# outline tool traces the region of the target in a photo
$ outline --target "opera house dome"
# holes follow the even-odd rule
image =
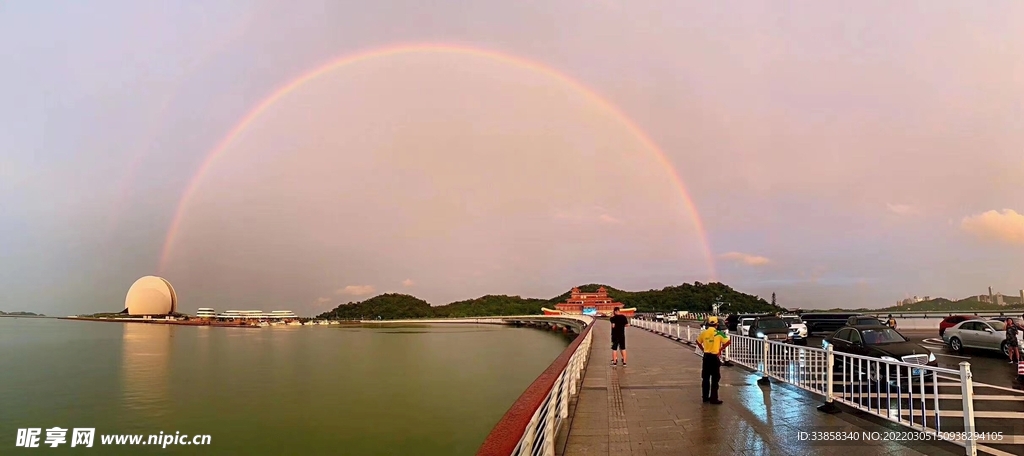
[[[131,286],[127,294],[125,304],[129,315],[167,315],[176,312],[177,300],[174,289],[168,281],[162,278],[153,276],[147,276],[139,279]]]

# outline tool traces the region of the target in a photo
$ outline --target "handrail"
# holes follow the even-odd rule
[[[581,322],[585,326],[576,338],[531,384],[512,405],[491,431],[476,454],[480,456],[508,456],[522,452],[533,453],[534,439],[543,438],[553,453],[554,443],[552,434],[557,435],[558,426],[567,412],[567,397],[557,397],[552,393],[575,394],[577,390],[575,382],[580,378],[588,356],[592,335],[591,331],[595,320],[591,317],[577,317],[572,319]],[[566,316],[560,316],[564,322]],[[550,453],[546,451],[540,454]]]

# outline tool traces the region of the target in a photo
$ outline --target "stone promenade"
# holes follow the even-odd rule
[[[564,427],[555,451],[564,456],[599,455],[694,456],[746,454],[753,455],[809,455],[840,454],[844,456],[877,455],[943,456],[964,454],[963,448],[947,443],[884,442],[865,440],[838,442],[811,442],[799,439],[799,432],[826,431],[833,432],[906,430],[894,425],[885,426],[848,411],[833,416],[817,411],[822,399],[780,382],[760,387],[756,382],[759,376],[739,366],[722,368],[720,395],[724,405],[701,404],[700,358],[694,354],[694,348],[639,328],[627,327],[628,366],[610,366],[610,325],[606,319],[595,323],[592,350],[579,397],[574,402],[569,423]]]

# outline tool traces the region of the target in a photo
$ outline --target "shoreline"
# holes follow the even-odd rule
[[[161,324],[171,325],[192,326],[206,326],[223,327],[246,328],[254,328],[258,329],[262,326],[240,323],[213,322],[207,321],[189,320],[185,321],[175,320],[160,320],[156,319],[148,320],[110,318],[79,317],[54,317],[62,320],[79,321],[111,322],[124,323]]]

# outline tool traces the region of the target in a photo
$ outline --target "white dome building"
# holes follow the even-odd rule
[[[163,278],[152,276],[147,276],[139,279],[130,287],[126,297],[125,305],[129,315],[168,315],[177,311],[177,300],[175,291],[169,282]]]

